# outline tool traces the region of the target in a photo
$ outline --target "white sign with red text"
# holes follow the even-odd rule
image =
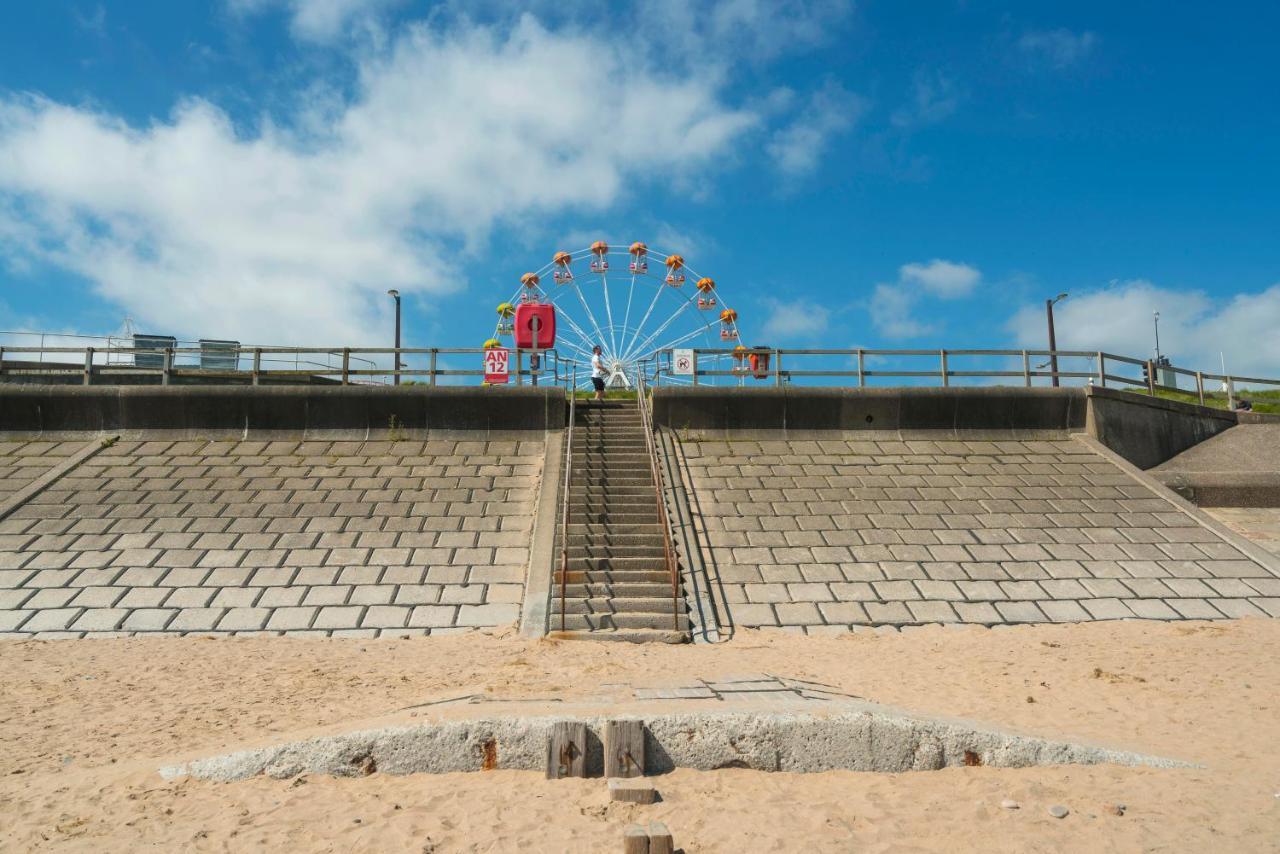
[[[509,382],[509,364],[510,350],[502,348],[485,350],[484,358],[485,382],[489,384],[504,384]]]

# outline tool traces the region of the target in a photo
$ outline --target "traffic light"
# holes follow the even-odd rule
[[[1151,377],[1150,376],[1150,362],[1145,362],[1142,366],[1142,380],[1144,385],[1150,386]]]

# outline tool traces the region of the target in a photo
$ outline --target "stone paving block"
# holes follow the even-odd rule
[[[957,621],[958,617],[948,602],[944,601],[914,601],[905,603],[916,621],[930,623],[944,623]]]
[[[239,608],[251,608],[262,593],[262,588],[238,587],[225,587],[217,590],[211,604],[216,607]]]
[[[152,608],[148,607],[131,611],[120,626],[121,630],[144,632],[156,632],[165,630],[179,610],[171,608]]]
[[[11,633],[20,634],[15,632],[18,627],[24,624],[32,614],[39,613],[49,613],[49,611],[39,612],[27,609],[14,609],[0,610],[0,632],[7,634]]]
[[[254,631],[262,629],[271,613],[271,609],[246,607],[234,607],[226,610],[216,627],[220,631]],[[179,620],[187,612],[179,613]]]
[[[452,626],[457,614],[457,606],[427,605],[421,605],[413,608],[410,616],[408,626],[416,628],[433,628]]]
[[[1122,600],[1109,598],[1098,598],[1082,601],[1081,604],[1095,620],[1124,619],[1130,619],[1135,616]]]
[[[1082,622],[1092,620],[1091,615],[1076,601],[1055,599],[1053,600],[1043,600],[1036,603],[1042,612],[1053,622]]]
[[[1185,599],[1172,598],[1165,600],[1166,604],[1172,608],[1182,617],[1188,619],[1197,619],[1210,620],[1221,619],[1224,615],[1207,600],[1190,598]]]
[[[137,609],[157,608],[168,598],[171,592],[170,588],[152,587],[129,588],[117,604],[120,608]]]
[[[178,614],[168,626],[170,631],[195,632],[205,632],[212,631],[227,610],[222,608],[193,607],[181,609]]]
[[[363,612],[367,609],[363,606],[327,606],[320,609],[313,623],[312,628],[317,629],[337,629],[360,628],[360,622]]]
[[[996,611],[994,606],[988,602],[954,602],[952,606],[962,622],[988,625],[1003,622],[1001,615]]]
[[[348,586],[331,585],[311,587],[303,598],[302,604],[306,605],[327,606],[336,606],[345,604],[348,600],[352,588]]]
[[[1248,600],[1254,605],[1263,611],[1269,616],[1274,617],[1280,617],[1280,598],[1270,597],[1261,597]],[[23,625],[23,630],[29,630],[27,626]]]
[[[519,619],[519,605],[507,603],[494,603],[479,605],[460,605],[456,622],[456,626],[499,626],[514,623]]]
[[[874,624],[900,624],[914,622],[914,618],[903,602],[868,602],[863,604],[867,612],[869,621]]]
[[[110,587],[86,587],[79,589],[78,595],[71,601],[71,605],[78,607],[93,608],[109,608],[115,605],[127,592],[126,588]]]
[[[1242,599],[1231,599],[1212,598],[1205,600],[1227,618],[1260,617],[1268,616],[1265,612],[1249,601]]]
[[[868,619],[867,613],[862,605],[857,602],[840,601],[842,602],[820,602],[817,607],[825,622],[831,624],[853,624],[866,623]]]
[[[113,631],[118,629],[130,612],[126,609],[114,608],[87,608],[84,612],[67,627],[75,631]]]
[[[741,604],[733,608],[732,613],[735,624],[748,627],[771,626],[778,626],[778,619],[771,604]]]
[[[815,604],[810,602],[800,602],[796,603],[789,602],[785,603],[779,603],[774,606],[780,624],[785,625],[802,626],[823,624],[823,620]]]
[[[367,608],[361,622],[361,626],[367,628],[401,628],[407,625],[412,609],[408,607],[378,605]]]
[[[1162,620],[1177,619],[1180,614],[1163,601],[1156,599],[1132,599],[1125,602],[1126,606],[1132,611],[1135,616],[1145,619],[1158,619]]]
[[[993,603],[1004,621],[1011,623],[1027,623],[1048,622],[1047,618],[1034,601],[1011,601]]]
[[[267,630],[274,630],[293,631],[310,629],[316,614],[319,609],[315,607],[303,607],[285,606],[274,608],[271,612],[266,624]]]
[[[364,585],[353,587],[350,595],[347,600],[350,605],[383,605],[390,604],[396,592],[396,586],[383,584],[381,585]]]

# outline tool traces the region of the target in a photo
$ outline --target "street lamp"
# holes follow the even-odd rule
[[[1068,293],[1062,292],[1052,299],[1046,299],[1046,308],[1048,331],[1048,340],[1050,353],[1051,375],[1052,387],[1059,387],[1058,367],[1053,312],[1053,306],[1068,297]]]
[[[393,383],[397,386],[400,384],[400,370],[403,366],[400,360],[401,336],[401,295],[397,289],[390,289],[386,292],[394,299],[395,305],[395,348],[394,359],[395,371]]]
[[[1155,334],[1155,341],[1156,361],[1157,365],[1162,364],[1160,355],[1159,334],[1158,327],[1160,316],[1159,311],[1154,311],[1153,315]]]

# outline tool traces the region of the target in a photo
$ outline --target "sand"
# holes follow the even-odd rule
[[[244,638],[175,638],[0,642],[0,850],[96,851],[619,851],[623,826],[634,821],[665,821],[684,851],[1061,851],[1280,851],[1280,621],[1250,619],[1215,623],[1097,623],[990,630],[929,628],[898,634],[813,638],[746,632],[721,647],[671,647],[521,640],[511,632],[403,640]],[[655,778],[663,802],[652,806],[610,804],[603,779],[548,782],[537,773],[510,771],[400,777],[257,779],[233,783],[161,780],[155,769],[168,762],[261,743],[270,738],[373,718],[462,689],[511,698],[617,681],[651,684],[745,672],[764,672],[825,682],[867,698],[924,713],[966,717],[1047,736],[1082,739],[1202,763],[1204,768],[1167,770],[1109,767],[967,768],[893,775],[846,772],[803,775],[745,771],[679,772]],[[1049,817],[1052,804],[1071,810],[1064,820]]]

